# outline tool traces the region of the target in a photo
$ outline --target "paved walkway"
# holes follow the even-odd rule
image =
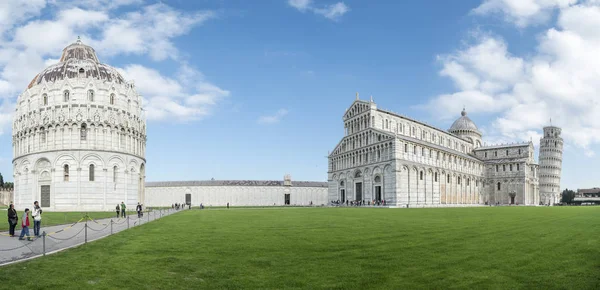
[[[47,233],[45,240],[45,250],[46,254],[80,245],[88,241],[96,240],[121,231],[126,230],[131,227],[135,227],[160,218],[178,212],[175,210],[168,209],[145,212],[143,217],[138,219],[137,215],[132,215],[128,218],[112,218],[90,221],[82,221],[75,224],[44,227],[43,220],[41,231]],[[4,265],[11,262],[29,258],[38,257],[44,253],[44,240],[42,237],[36,238],[32,241],[23,240],[19,240],[20,230],[15,232],[15,237],[9,237],[7,232],[0,233],[0,266]],[[29,229],[31,235],[33,235],[33,221],[32,225]]]

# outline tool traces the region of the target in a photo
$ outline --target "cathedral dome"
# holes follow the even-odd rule
[[[459,133],[467,131],[474,132],[480,134],[481,134],[474,122],[468,117],[467,118],[467,113],[465,109],[461,112],[461,117],[456,120],[448,131],[452,133]]]
[[[115,68],[105,64],[100,63],[93,48],[83,44],[79,38],[76,42],[68,46],[64,49],[61,57],[59,63],[50,66],[44,70],[33,79],[28,86],[28,88],[39,84],[43,81],[50,82],[55,82],[61,80],[77,78],[95,78],[99,80],[112,82],[120,84],[125,83],[124,79]]]

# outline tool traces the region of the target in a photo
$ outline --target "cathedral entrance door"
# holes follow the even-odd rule
[[[50,185],[41,185],[40,194],[41,192],[41,202],[40,206],[43,207],[50,207]]]
[[[510,202],[511,206],[513,204],[515,204],[515,200],[516,194],[514,193],[510,193]]]
[[[355,186],[356,192],[356,199],[354,200],[362,200],[362,182],[358,182],[358,184],[357,182]]]
[[[382,201],[381,190],[381,186],[376,186],[375,189],[375,200],[378,201]]]
[[[345,202],[346,198],[345,194],[345,190],[343,189],[342,189],[340,191],[340,202],[343,202],[341,203]]]

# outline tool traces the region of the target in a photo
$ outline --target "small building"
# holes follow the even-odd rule
[[[248,206],[280,206],[289,205],[294,206],[326,205],[328,201],[328,182],[302,181],[292,181],[290,176],[286,175],[283,180],[213,180],[189,181],[147,182],[145,186],[145,207],[170,206],[175,203],[186,204],[198,206],[202,203],[205,206]]]

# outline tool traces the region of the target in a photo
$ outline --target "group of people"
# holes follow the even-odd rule
[[[122,204],[117,204],[116,209],[117,218],[122,217],[122,218],[126,218],[126,206],[124,202],[120,203]],[[143,211],[142,204],[141,204],[138,202],[136,209],[138,216],[138,218],[141,218],[143,215]]]
[[[175,210],[183,209],[184,209],[184,208],[186,204],[183,204],[176,203],[172,204],[172,209],[177,209]],[[192,205],[187,205],[190,206]]]
[[[23,213],[21,220],[21,225],[22,229],[18,240],[23,240],[26,238],[30,241],[32,240],[32,236],[30,236],[29,228],[31,224],[29,218],[30,212],[29,208],[26,208]],[[34,231],[34,236],[39,237],[41,236],[40,232],[42,215],[42,210],[39,205],[38,201],[35,201],[31,215],[33,219]],[[15,229],[19,221],[18,214],[15,208],[13,203],[11,203],[7,212],[9,227],[9,236],[14,238],[15,234]]]
[[[334,200],[336,201],[331,201],[331,205],[338,206],[344,206],[342,205],[351,206],[385,206],[387,201],[383,200],[371,200],[373,201],[357,200],[352,201],[350,200],[341,201],[339,200]]]

